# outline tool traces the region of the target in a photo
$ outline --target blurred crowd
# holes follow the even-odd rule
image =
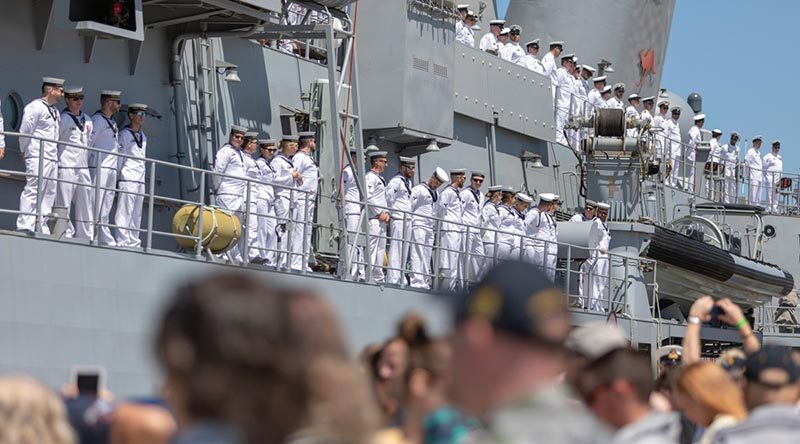
[[[163,373],[163,399],[118,401],[105,391],[85,393],[73,386],[64,387],[60,396],[26,375],[0,377],[0,443],[154,443],[294,443],[390,444],[499,443],[794,443],[800,435],[800,359],[791,348],[761,344],[739,306],[726,299],[699,298],[691,307],[683,343],[668,345],[650,353],[646,344],[631,344],[623,330],[613,322],[586,323],[574,328],[563,293],[533,264],[508,261],[490,270],[474,288],[444,297],[455,322],[447,336],[434,335],[423,315],[408,312],[398,323],[395,334],[386,341],[366,346],[355,361],[348,350],[338,320],[324,297],[312,291],[278,286],[241,273],[207,277],[177,289],[159,321],[152,350]],[[716,358],[707,357],[700,331],[707,322],[738,331],[742,348],[729,348]]]

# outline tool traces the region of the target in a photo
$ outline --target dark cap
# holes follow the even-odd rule
[[[745,370],[744,375],[748,381],[759,383],[768,387],[779,388],[789,384],[796,383],[800,377],[800,365],[792,355],[792,350],[790,347],[774,345],[764,345],[759,351],[748,357],[745,363]]]
[[[683,348],[678,345],[668,345],[660,348],[656,351],[656,355],[658,359],[661,364],[667,366],[680,365],[682,362],[682,358]]]
[[[534,264],[518,261],[507,261],[500,263],[488,271],[484,278],[467,293],[459,296],[456,306],[455,318],[457,322],[472,318],[481,318],[490,322],[496,329],[522,337],[536,339],[552,345],[561,345],[569,332],[570,327],[566,303],[566,299],[560,289]]]

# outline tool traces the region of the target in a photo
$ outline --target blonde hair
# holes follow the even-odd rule
[[[0,442],[4,444],[75,444],[75,436],[68,422],[64,403],[50,390],[29,376],[2,376],[0,380]]]
[[[677,388],[714,413],[714,415],[725,414],[731,415],[740,420],[745,418],[747,414],[742,392],[736,384],[722,367],[716,364],[707,362],[698,362],[688,366],[683,370],[676,383]]]

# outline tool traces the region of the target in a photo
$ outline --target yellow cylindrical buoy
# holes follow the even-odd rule
[[[203,211],[202,230],[202,245],[213,253],[218,254],[224,252],[235,246],[242,234],[241,222],[237,216],[231,212],[214,207],[205,206]],[[187,204],[177,211],[172,222],[172,233],[187,236],[199,236],[198,226],[199,206],[194,204]],[[180,246],[186,249],[195,249],[195,240],[176,235],[175,239]]]

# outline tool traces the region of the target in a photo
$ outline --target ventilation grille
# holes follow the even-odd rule
[[[430,71],[429,70],[429,62],[426,60],[420,59],[414,56],[413,61],[413,68],[416,69],[426,72]]]
[[[441,77],[446,78],[448,77],[448,68],[445,66],[434,63],[433,66],[433,74]]]

